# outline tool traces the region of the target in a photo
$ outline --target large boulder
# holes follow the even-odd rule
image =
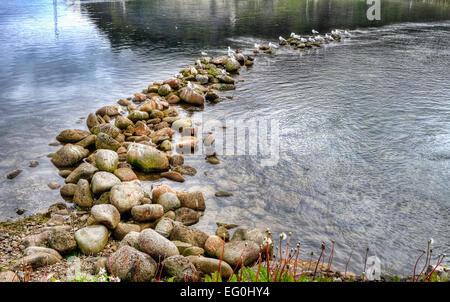
[[[109,233],[108,229],[102,225],[93,225],[82,228],[75,232],[75,239],[79,248],[84,254],[89,255],[94,255],[98,253],[103,250],[106,245],[108,241]]]
[[[91,134],[88,132],[83,130],[75,129],[66,129],[68,130],[63,130],[56,138],[59,142],[66,143],[75,143],[80,141]]]
[[[140,205],[140,199],[144,198],[145,194],[144,190],[138,185],[134,183],[122,183],[115,186],[111,188],[110,195],[110,200],[111,204],[117,208],[120,213],[124,213],[131,210],[135,206]]]
[[[187,103],[188,103],[196,105],[203,105],[205,101],[205,99],[204,95],[189,87],[185,87],[180,90],[180,91],[179,95],[180,99]]]
[[[175,225],[170,235],[170,240],[175,240],[185,242],[198,247],[204,248],[205,243],[209,236],[206,232],[193,228],[182,225]]]
[[[81,179],[85,179],[89,180],[92,176],[94,173],[98,171],[98,168],[88,163],[84,162],[83,162],[74,170],[69,174],[65,180],[66,183],[76,183]]]
[[[95,173],[93,177],[92,176],[91,187],[92,191],[95,195],[99,195],[104,192],[108,191],[113,187],[116,185],[121,184],[121,182],[119,178],[117,178],[114,174],[107,172],[102,171]]]
[[[54,165],[58,167],[65,167],[72,166],[76,164],[84,158],[88,156],[89,151],[81,146],[68,143],[61,148],[52,156],[51,160]]]
[[[148,255],[142,252],[141,252],[130,246],[122,246],[121,248],[111,255],[110,260],[111,270],[114,275],[118,277],[123,281],[138,282],[147,282],[152,280],[155,275],[157,269],[157,265],[155,261]]]
[[[79,206],[82,207],[92,207],[92,206],[94,202],[89,184],[89,182],[85,179],[79,179],[73,198],[73,202]]]
[[[109,172],[113,172],[117,169],[119,158],[118,154],[114,151],[107,149],[99,149],[95,154],[95,161],[96,165],[99,170]]]
[[[222,248],[218,248],[215,253],[216,258],[220,258],[223,251],[223,257],[222,259],[233,267],[243,264],[245,266],[251,265],[258,259],[260,251],[260,247],[255,242],[251,241],[233,241],[225,244],[222,252]]]
[[[127,162],[137,168],[145,172],[158,171],[165,170],[169,169],[169,161],[167,155],[153,147],[141,144],[136,143],[132,143],[128,148],[127,157]]]
[[[212,274],[219,270],[219,264],[220,266],[220,273],[223,280],[227,280],[232,276],[233,270],[229,264],[224,261],[220,261],[219,259],[209,258],[201,256],[189,256],[185,257],[194,265],[194,267],[205,274],[211,275]]]
[[[134,220],[139,221],[150,221],[155,220],[162,217],[164,214],[164,207],[158,204],[145,204],[143,205],[139,205],[135,206],[131,209],[131,213]]]
[[[175,255],[179,255],[179,252],[176,246],[170,241],[152,229],[144,229],[139,236],[139,244],[140,250],[148,254],[156,259],[173,256]]]
[[[186,258],[180,255],[174,255],[176,256],[171,256],[165,259],[162,264],[164,273],[166,276],[175,277],[173,281],[177,282],[192,281],[195,274],[196,270],[193,264]]]
[[[104,225],[110,229],[115,229],[117,225],[120,221],[120,214],[116,207],[110,204],[100,204],[92,207],[91,212],[92,217],[94,218],[96,222]]]

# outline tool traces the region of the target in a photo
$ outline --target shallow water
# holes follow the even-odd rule
[[[414,262],[430,237],[434,238],[436,251],[449,253],[450,175],[449,170],[450,148],[450,77],[450,22],[449,2],[384,1],[381,22],[369,23],[365,16],[366,6],[357,1],[57,1],[28,1],[1,1],[0,6],[0,47],[2,62],[0,66],[0,155],[0,175],[18,168],[25,170],[14,180],[0,179],[0,219],[16,218],[15,210],[21,206],[29,214],[44,210],[53,203],[61,200],[58,190],[52,191],[46,186],[50,182],[64,183],[46,156],[58,148],[47,146],[62,129],[85,127],[84,117],[90,112],[141,90],[155,80],[163,80],[189,64],[204,50],[212,55],[225,54],[228,45],[234,48],[251,49],[254,43],[275,42],[280,34],[286,37],[292,32],[307,33],[312,27],[323,32],[337,27],[352,29],[353,38],[318,49],[302,51],[285,48],[278,50],[275,56],[258,56],[254,67],[241,73],[237,91],[223,93],[234,97],[216,105],[206,105],[204,112],[182,112],[198,121],[266,119],[280,121],[280,158],[277,165],[264,167],[257,156],[223,156],[221,164],[212,167],[200,156],[188,156],[187,162],[198,170],[197,175],[180,184],[162,180],[144,183],[145,188],[161,183],[168,183],[176,189],[201,189],[207,197],[207,210],[197,227],[213,232],[216,220],[271,228],[273,233],[293,231],[293,239],[302,241],[302,256],[306,259],[311,251],[318,255],[321,241],[337,240],[335,265],[342,270],[352,246],[356,247],[350,269],[360,273],[366,246],[380,258],[384,269],[406,274],[411,273]],[[213,197],[216,190],[229,190],[235,195],[225,198]],[[40,166],[28,168],[29,160],[39,160]]]

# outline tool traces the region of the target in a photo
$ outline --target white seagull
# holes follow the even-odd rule
[[[313,35],[314,34],[318,34],[319,32],[313,29],[312,30]]]
[[[273,48],[277,49],[278,47],[278,46],[270,42],[269,42],[268,46],[271,48]]]
[[[205,51],[201,51],[201,55],[203,56],[207,56],[208,55]]]
[[[307,41],[307,39],[303,38],[301,38],[299,39],[301,43],[306,43]]]
[[[231,49],[229,45],[228,47],[228,55],[229,57],[233,57],[234,55],[234,53]]]
[[[320,41],[324,41],[324,38],[320,35],[318,35],[314,37],[314,39]]]
[[[286,38],[285,40],[282,36],[279,36],[279,41],[282,42],[286,42]]]
[[[330,35],[326,34],[325,33],[325,38],[329,40],[330,41],[334,41],[334,40]]]
[[[260,45],[256,43],[254,43],[254,45],[255,49],[259,49]]]
[[[315,41],[316,40],[311,37],[310,38],[309,36],[308,41],[314,43]]]

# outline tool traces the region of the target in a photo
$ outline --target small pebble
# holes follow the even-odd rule
[[[29,165],[29,167],[35,167],[39,165],[39,162],[37,161],[31,161]]]
[[[19,209],[18,208],[16,212],[19,216],[20,215],[24,214],[25,210],[26,209],[20,208]]]
[[[61,186],[59,184],[55,183],[49,183],[48,186],[50,188],[53,190],[57,189]]]

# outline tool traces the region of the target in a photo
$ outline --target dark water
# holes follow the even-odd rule
[[[46,186],[50,182],[64,183],[46,156],[58,148],[47,146],[62,129],[85,127],[84,117],[90,112],[141,90],[155,80],[163,80],[190,64],[203,50],[212,55],[225,54],[227,46],[250,50],[255,42],[276,42],[279,35],[288,36],[290,32],[309,33],[312,27],[323,32],[335,28],[350,28],[353,38],[326,47],[306,51],[278,50],[275,56],[258,57],[255,66],[240,75],[244,80],[232,94],[234,98],[215,105],[206,105],[204,112],[182,113],[204,122],[211,119],[230,120],[261,118],[280,121],[280,158],[277,166],[261,166],[258,158],[246,156],[226,156],[218,166],[207,165],[201,157],[191,156],[186,162],[198,169],[198,174],[182,184],[169,183],[176,189],[201,189],[207,197],[207,210],[197,227],[213,232],[216,220],[270,228],[274,234],[292,231],[295,240],[301,240],[304,259],[312,251],[318,254],[321,241],[337,240],[335,265],[343,270],[351,246],[355,247],[351,269],[360,273],[366,246],[380,258],[384,269],[406,274],[411,273],[416,258],[431,236],[434,240],[434,251],[449,253],[450,215],[450,21],[450,5],[448,1],[382,1],[381,21],[367,21],[365,1],[85,1],[2,0],[0,4],[0,132],[1,176],[17,168],[25,170],[14,180],[0,179],[0,219],[16,218],[16,208],[25,208],[29,214],[44,210],[53,203],[61,200],[58,190],[52,191]],[[231,190],[234,195],[225,199],[213,197],[216,190]],[[28,168],[29,160],[39,160],[40,166]],[[169,181],[144,182],[147,189],[152,185]]]

